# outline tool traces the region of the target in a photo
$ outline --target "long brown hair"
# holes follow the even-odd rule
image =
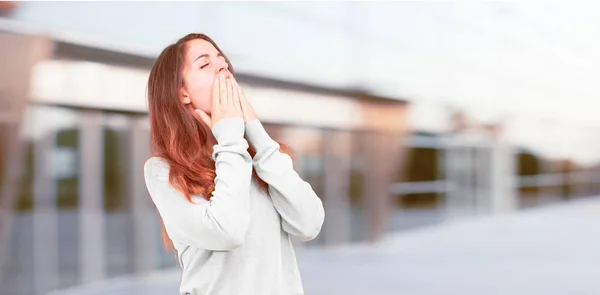
[[[155,62],[151,70],[148,81],[148,103],[153,155],[162,158],[167,161],[170,166],[170,173],[169,177],[171,185],[181,192],[187,200],[191,202],[191,196],[200,194],[209,199],[215,187],[214,180],[216,175],[215,164],[211,157],[216,140],[209,126],[197,119],[180,101],[178,97],[180,89],[183,85],[183,69],[187,47],[187,42],[196,39],[201,39],[211,43],[224,57],[229,67],[229,71],[234,75],[234,70],[229,60],[223,52],[211,38],[204,34],[194,33],[187,35],[165,48]],[[166,231],[163,222],[162,229],[164,245],[167,251],[171,250],[173,245]],[[258,177],[253,168],[253,176],[258,182],[261,188],[267,191],[268,185]],[[279,142],[281,151],[291,155],[289,148]],[[247,150],[252,157],[256,154],[255,150],[251,147]]]

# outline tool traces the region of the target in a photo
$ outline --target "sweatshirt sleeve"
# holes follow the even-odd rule
[[[254,120],[246,124],[246,136],[250,144],[254,146],[256,153],[253,160],[254,167],[259,177],[269,185],[269,190],[274,206],[282,218],[282,226],[285,231],[303,241],[309,241],[315,238],[320,232],[324,219],[324,208],[321,200],[316,194],[309,183],[300,178],[293,168],[292,160],[290,156],[281,152],[279,144],[270,138],[259,120]]]
[[[252,159],[247,151],[248,143],[244,138],[244,123],[242,118],[227,118],[214,125],[212,131],[217,140],[212,156],[216,166],[215,189],[209,201],[202,196],[192,195],[193,203],[188,201],[183,194],[171,186],[169,182],[169,168],[167,162],[158,158],[151,158],[145,163],[144,170],[145,182],[152,199],[165,225],[165,229],[172,240],[195,247],[210,250],[231,250],[243,244],[250,219],[249,204],[249,195],[252,171]]]

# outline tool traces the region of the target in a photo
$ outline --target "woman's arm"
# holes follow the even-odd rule
[[[316,194],[309,183],[300,178],[293,168],[292,159],[288,155],[281,153],[279,144],[270,138],[260,121],[256,119],[246,123],[246,137],[256,150],[256,154],[253,160],[254,167],[259,177],[269,185],[269,190],[274,206],[282,218],[282,228],[290,234],[298,237],[305,242],[314,239],[320,231],[324,220],[324,210],[322,202]]]
[[[214,147],[212,158],[216,163],[215,189],[209,201],[198,195],[193,198],[196,203],[191,203],[178,191],[169,184],[169,167],[165,162],[157,158],[151,158],[145,164],[144,168],[146,185],[153,201],[156,206],[163,221],[167,232],[172,240],[199,248],[211,250],[231,250],[243,244],[246,231],[250,220],[249,211],[249,197],[252,169],[252,157],[247,153],[248,143],[244,138],[244,122],[242,118],[229,118],[216,123],[212,130],[218,142]]]

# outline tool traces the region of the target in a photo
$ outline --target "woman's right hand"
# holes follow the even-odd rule
[[[204,111],[197,109],[194,110],[206,124],[211,128],[220,121],[227,118],[234,118],[236,117],[243,118],[243,113],[241,105],[239,91],[238,87],[234,87],[232,82],[227,74],[223,73],[219,73],[213,84],[212,103],[211,114],[209,117]]]

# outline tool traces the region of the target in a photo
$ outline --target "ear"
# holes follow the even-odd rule
[[[184,104],[189,104],[191,103],[191,99],[188,92],[186,91],[184,87],[181,87],[179,93],[180,102]]]

